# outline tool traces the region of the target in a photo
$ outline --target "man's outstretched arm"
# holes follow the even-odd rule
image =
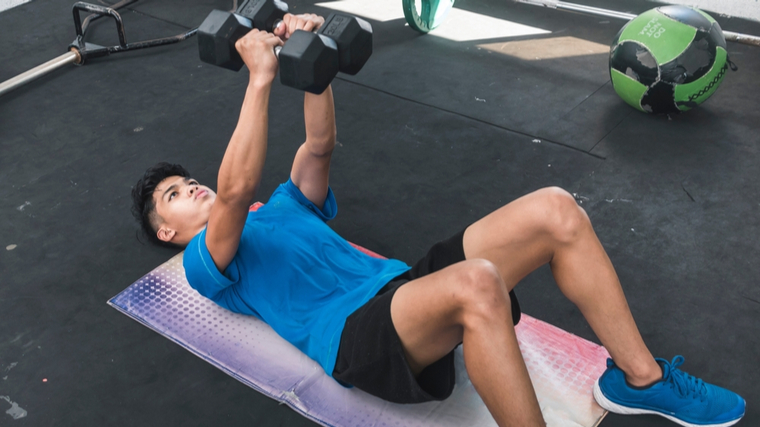
[[[291,172],[291,179],[306,197],[321,209],[327,196],[329,181],[329,173],[331,157],[336,143],[336,131],[334,105],[331,86],[320,95],[306,94],[304,100],[304,112],[306,132],[306,139],[297,152]]]
[[[321,209],[327,196],[330,161],[336,140],[336,129],[333,94],[330,86],[321,95],[306,93],[304,99],[304,115],[306,135],[306,140],[300,147],[295,157],[290,177],[293,182],[308,199]],[[287,40],[295,30],[315,31],[325,22],[324,18],[313,14],[303,14],[301,15],[286,15],[283,21],[285,25],[276,34],[283,33],[282,37]]]
[[[271,86],[277,71],[277,60],[273,51],[274,46],[282,45],[282,41],[272,34],[253,30],[235,44],[249,70],[250,78],[237,126],[228,145],[219,170],[217,198],[212,208],[207,228],[206,243],[210,254],[217,268],[223,272],[235,256],[248,212],[248,208],[255,196],[258,189],[266,155],[268,127],[268,109]]]

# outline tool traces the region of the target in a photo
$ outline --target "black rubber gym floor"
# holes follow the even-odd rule
[[[533,60],[477,47],[507,39],[458,42],[415,33],[400,19],[373,23],[376,52],[359,75],[334,81],[339,138],[331,180],[341,211],[332,226],[346,238],[385,255],[413,263],[431,244],[515,198],[543,186],[558,185],[573,193],[588,213],[618,272],[641,330],[654,355],[669,359],[680,353],[686,357],[685,370],[740,393],[749,403],[743,426],[760,426],[760,375],[755,367],[760,353],[760,262],[760,197],[759,150],[760,48],[729,43],[729,55],[740,71],[728,74],[716,94],[698,109],[671,118],[641,114],[624,104],[610,87],[605,51]],[[183,163],[200,181],[215,184],[218,165],[236,122],[248,72],[234,73],[199,62],[195,38],[179,44],[96,59],[84,66],[63,68],[0,98],[0,393],[29,412],[17,421],[4,412],[11,406],[0,399],[0,426],[307,426],[312,422],[252,390],[183,349],[107,306],[106,301],[175,253],[141,242],[130,212],[130,188],[147,167],[161,160]],[[70,0],[35,0],[0,14],[0,82],[63,53],[74,37]],[[568,37],[580,46],[608,45],[623,22],[491,0],[460,0],[458,8],[549,30],[551,34],[519,38],[547,48],[554,37]],[[303,139],[302,94],[275,84],[271,103],[269,152],[259,199],[264,201],[287,176],[294,152]],[[128,42],[173,35],[197,26],[212,8],[230,9],[228,1],[143,0],[123,10]],[[598,343],[580,314],[556,289],[547,268],[528,277],[517,289],[524,312]],[[609,415],[602,426],[671,426],[669,422],[650,416],[624,417]],[[641,0],[595,1],[590,4],[638,14],[655,5]],[[92,27],[91,40],[102,45],[117,44],[113,23],[103,20]],[[760,23],[717,16],[724,29],[759,35]],[[291,12],[330,13],[310,1],[290,1]]]

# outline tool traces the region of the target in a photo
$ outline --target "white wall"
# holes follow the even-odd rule
[[[756,20],[760,21],[760,0],[666,0],[667,3],[679,4],[696,7],[709,12],[715,12],[721,14]]]

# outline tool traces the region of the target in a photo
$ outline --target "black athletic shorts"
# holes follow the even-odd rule
[[[428,366],[415,378],[406,360],[400,340],[391,320],[390,306],[392,298],[398,288],[407,282],[442,269],[465,259],[463,245],[464,230],[451,237],[434,245],[427,254],[407,272],[397,277],[381,289],[378,294],[348,317],[342,334],[336,363],[332,376],[342,384],[354,386],[368,393],[394,403],[419,403],[434,400],[442,400],[451,395],[455,384],[454,351]],[[514,325],[519,322],[521,311],[514,293],[510,292]]]

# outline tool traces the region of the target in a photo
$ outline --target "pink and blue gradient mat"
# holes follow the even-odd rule
[[[456,385],[452,396],[444,401],[405,405],[389,403],[354,388],[344,388],[327,375],[319,365],[280,337],[265,323],[255,318],[230,312],[198,294],[186,281],[180,253],[149,273],[107,302],[111,306],[176,343],[252,388],[292,408],[306,417],[325,426],[375,427],[418,426],[483,427],[496,425],[469,379],[464,366],[461,345],[456,352]],[[592,395],[593,384],[605,369],[608,353],[604,348],[524,314],[516,329],[520,347],[533,382],[544,417],[550,427],[596,427],[607,413],[595,403]]]

